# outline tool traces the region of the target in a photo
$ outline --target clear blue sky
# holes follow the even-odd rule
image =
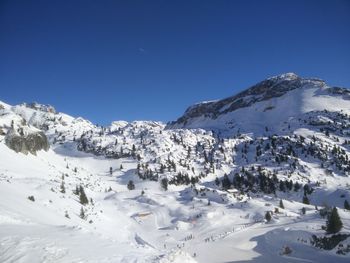
[[[267,77],[286,72],[295,72],[302,76],[318,77],[326,80],[329,84],[350,87],[350,1],[333,0],[277,1],[215,1],[178,1],[139,1],[39,0],[0,0],[0,99],[11,104],[35,101],[55,106],[60,111],[87,118],[98,124],[107,124],[113,120],[125,120],[146,119],[168,121],[178,118],[189,105],[199,101],[223,98],[234,94]]]

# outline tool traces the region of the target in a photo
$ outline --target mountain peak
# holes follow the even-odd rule
[[[287,72],[289,73],[285,73],[278,75],[268,78],[268,80],[282,79],[285,80],[294,80],[300,78],[298,75],[292,72]]]
[[[254,127],[258,127],[256,131],[264,129],[267,119],[270,125],[275,126],[281,121],[285,121],[285,117],[292,117],[306,112],[323,110],[327,103],[327,107],[336,111],[340,109],[349,110],[348,103],[348,95],[347,90],[330,88],[324,81],[316,78],[303,78],[294,73],[286,73],[268,78],[233,96],[220,100],[197,104],[190,107],[185,111],[184,115],[175,121],[168,124],[167,128],[185,128],[226,129],[230,130],[234,127],[241,126],[242,118],[247,122],[242,128],[251,127],[254,122]]]

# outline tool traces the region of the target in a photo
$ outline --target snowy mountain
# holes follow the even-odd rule
[[[285,123],[311,112],[317,112],[326,110],[334,112],[341,111],[346,114],[350,113],[350,90],[336,87],[330,87],[322,80],[311,78],[302,78],[293,73],[288,73],[267,79],[236,95],[222,100],[209,102],[200,103],[190,107],[186,110],[185,114],[176,121],[169,124],[167,128],[192,128],[219,129],[225,131],[234,131],[262,133],[267,125],[275,132],[280,132]]]
[[[192,106],[176,121],[166,125],[155,121],[116,121],[105,127],[96,125],[80,117],[76,118],[56,111],[52,106],[34,103],[12,106],[0,101],[0,262],[247,262],[271,262],[271,257],[278,262],[350,262],[350,212],[346,204],[350,201],[350,91],[344,88],[330,87],[322,80],[301,78],[291,72],[265,80],[234,96],[221,100],[202,103]],[[343,225],[339,231],[330,231],[327,223],[333,218],[332,207],[336,207]]]

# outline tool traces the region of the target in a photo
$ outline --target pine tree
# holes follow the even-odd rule
[[[83,205],[90,203],[89,202],[84,190],[83,186],[80,185],[79,191],[80,197],[80,203]]]
[[[340,218],[336,207],[335,206],[332,210],[331,214],[329,215],[328,220],[326,226],[326,230],[328,234],[334,234],[340,231],[343,226],[342,222]]]
[[[303,215],[307,214],[306,213],[306,208],[304,206],[301,210]]]
[[[344,209],[349,210],[350,210],[350,206],[347,200],[345,200],[344,203]]]
[[[230,188],[231,186],[231,182],[228,177],[227,174],[225,174],[223,179],[222,182],[222,187],[226,190]]]
[[[72,192],[76,195],[79,195],[80,194],[78,185],[76,185],[76,189]]]
[[[286,190],[286,186],[285,181],[280,181],[279,188],[280,191],[285,192]]]
[[[294,191],[296,191],[297,192],[300,188],[301,187],[299,183],[297,181],[294,185]]]
[[[167,191],[168,189],[168,179],[167,178],[163,178],[161,181],[161,185],[164,190]]]
[[[270,222],[272,218],[270,213],[268,210],[265,215],[265,220],[268,222]]]
[[[280,208],[283,209],[285,208],[283,202],[281,198],[279,205]]]
[[[127,188],[130,190],[134,190],[135,188],[134,182],[131,180],[130,180],[127,185]]]
[[[216,177],[215,182],[215,183],[218,187],[220,185],[220,181],[219,181],[218,177]]]
[[[60,186],[60,191],[61,193],[65,193],[65,189],[64,182],[63,180]]]
[[[303,197],[303,203],[309,205],[310,203],[310,202],[307,196],[305,194]]]
[[[81,207],[80,214],[80,218],[85,219],[85,214],[84,209],[85,208]]]

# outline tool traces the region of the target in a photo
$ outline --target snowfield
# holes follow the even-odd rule
[[[350,238],[346,238],[329,251],[312,245],[312,236],[324,236],[327,217],[321,215],[325,208],[336,206],[343,225],[340,234],[350,234],[350,211],[344,208],[344,200],[350,201],[350,103],[345,95],[328,93],[327,86],[316,80],[303,87],[291,90],[281,96],[263,100],[212,119],[204,116],[188,121],[189,127],[179,129],[171,128],[160,122],[146,121],[129,122],[117,121],[107,127],[97,126],[86,120],[57,112],[52,107],[39,104],[25,104],[13,106],[0,102],[0,172],[0,262],[228,262],[350,262]],[[51,148],[25,154],[8,148],[8,136],[20,136],[41,131],[45,132]],[[276,82],[296,80],[295,75],[287,74],[279,77]],[[82,202],[82,190],[88,199]],[[128,189],[131,180],[134,186]],[[309,203],[303,202],[306,195]],[[227,104],[222,111],[231,107]],[[267,221],[266,214],[272,217]],[[280,204],[282,199],[284,208]]]

